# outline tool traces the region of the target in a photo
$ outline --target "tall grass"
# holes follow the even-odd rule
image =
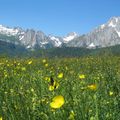
[[[0,58],[0,115],[1,119],[6,120],[119,120],[120,118],[120,57],[110,56],[104,57],[95,57],[73,58],[61,58],[49,59],[45,58],[45,59],[40,58],[23,59],[15,58],[17,59],[5,58]],[[65,103],[59,108],[54,109],[50,105],[54,97],[60,95],[64,97]],[[53,81],[50,81],[52,77]]]

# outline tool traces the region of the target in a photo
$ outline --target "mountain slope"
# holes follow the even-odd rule
[[[9,43],[4,41],[0,41],[0,55],[14,56],[22,56],[27,54],[28,52],[23,46],[12,44],[14,43]]]
[[[113,55],[120,56],[120,45],[116,45],[118,46],[113,46],[104,48],[88,49],[86,48],[72,47],[54,48],[46,49],[38,49],[35,51],[28,52],[30,53],[26,55],[27,57],[27,55],[31,57],[50,57],[48,58],[56,57],[60,58],[61,57],[78,57],[93,56],[102,56],[109,55],[107,56]]]
[[[71,41],[67,44],[67,46],[72,47],[85,47],[89,48],[98,47],[105,47],[112,46],[120,44],[120,17],[115,17],[111,18],[106,24],[101,25],[94,30],[89,33],[78,37],[78,38]]]
[[[0,25],[0,41],[2,41],[25,47],[26,49],[35,50],[40,48],[49,49],[47,48],[62,47],[75,47],[90,48],[88,49],[107,47],[117,45],[119,45],[120,43],[120,17],[113,17],[106,23],[97,27],[92,31],[88,33],[83,35],[79,35],[74,32],[67,34],[67,36],[62,37],[50,35],[47,35],[41,31],[37,31],[33,29],[29,29],[25,30],[19,27],[11,28]]]

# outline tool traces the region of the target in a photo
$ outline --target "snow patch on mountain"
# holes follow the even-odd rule
[[[51,37],[49,38],[55,42],[55,46],[57,47],[61,46],[62,43],[59,39],[59,38],[53,36],[49,36]]]
[[[120,37],[120,32],[118,31],[116,31],[119,37]]]
[[[28,49],[32,47],[30,46],[29,44],[26,48]]]
[[[111,21],[108,26],[111,27],[116,27],[116,24],[115,24]]]
[[[46,40],[45,42],[41,42],[42,45],[48,44],[48,42]]]
[[[64,36],[63,41],[66,43],[72,40],[78,36],[77,33],[73,32],[74,33],[69,33],[65,38]]]
[[[117,24],[118,21],[118,18],[115,18]]]
[[[94,43],[90,43],[87,48],[92,49],[96,47]]]
[[[103,29],[105,28],[105,24],[104,24],[100,26],[102,30]]]
[[[24,38],[24,34],[23,36],[19,36],[19,40],[22,40]]]
[[[16,36],[14,35],[18,34],[19,30],[18,32],[18,29],[16,29],[5,27],[2,25],[0,25],[0,33],[10,35]]]

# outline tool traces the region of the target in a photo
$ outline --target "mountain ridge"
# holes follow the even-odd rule
[[[120,17],[112,17],[107,23],[100,25],[88,33],[83,35],[80,35],[74,32],[70,33],[63,37],[51,35],[47,35],[43,32],[41,31],[37,31],[33,29],[27,29],[25,30],[19,27],[9,28],[11,27],[6,27],[2,25],[0,25],[0,41],[10,42],[9,43],[25,46],[24,47],[27,49],[34,50],[37,48],[45,48],[43,49],[58,47],[82,47],[86,48],[91,49],[99,48],[112,46],[120,44]]]

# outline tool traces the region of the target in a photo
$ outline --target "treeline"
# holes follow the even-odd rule
[[[118,46],[115,46],[104,48],[91,49],[81,48],[69,47],[59,48],[43,49],[39,49],[35,51],[33,51],[29,54],[30,56],[39,57],[79,57],[90,56],[94,56],[109,55],[107,56],[112,55],[119,56],[120,54],[120,45],[116,45]]]
[[[1,42],[3,43],[0,43],[0,56],[18,57],[46,57],[50,58],[55,57],[76,57],[93,56],[101,56],[106,55],[110,56],[111,55],[120,56],[120,45],[104,48],[91,49],[81,48],[69,47],[57,48],[43,49],[39,49],[41,48],[34,50],[28,50],[21,46],[17,46],[12,44],[13,45],[9,45],[9,43],[5,48],[4,45],[6,43]]]

